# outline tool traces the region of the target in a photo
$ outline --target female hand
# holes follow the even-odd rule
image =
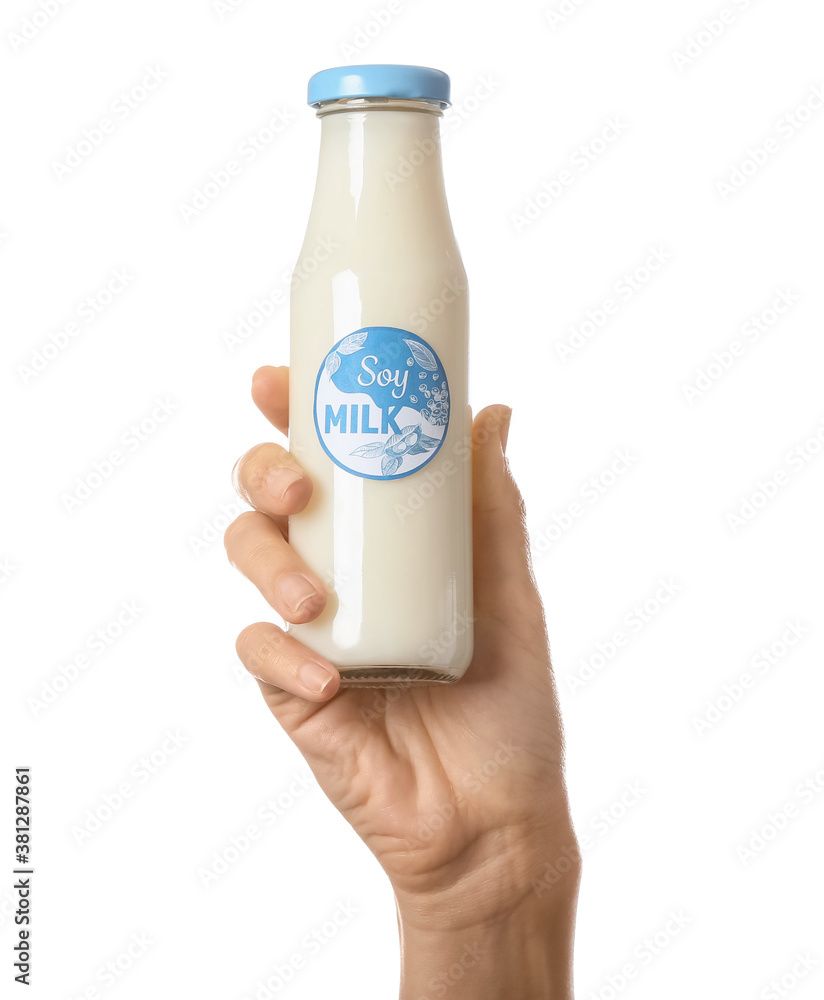
[[[237,640],[238,656],[257,680],[268,707],[307,761],[321,788],[363,839],[387,873],[396,895],[403,950],[403,996],[418,997],[437,983],[449,987],[449,997],[571,997],[571,952],[580,858],[570,818],[562,770],[563,741],[541,601],[532,574],[523,503],[504,456],[510,409],[491,405],[476,415],[473,428],[473,490],[475,654],[465,676],[454,685],[383,690],[340,688],[340,677],[334,665],[270,622],[246,627]],[[288,546],[287,517],[306,507],[313,485],[293,456],[272,442],[250,449],[235,466],[236,487],[255,510],[241,514],[225,532],[228,558],[258,589],[284,620],[301,624],[318,616],[326,602],[325,586]],[[288,369],[265,367],[255,372],[251,395],[261,411],[284,435],[288,429]]]

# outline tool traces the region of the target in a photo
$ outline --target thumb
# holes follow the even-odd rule
[[[487,407],[478,413],[473,423],[473,540],[475,607],[479,623],[490,618],[517,629],[520,639],[528,641],[535,637],[535,629],[545,636],[542,606],[533,575],[523,499],[511,473],[505,452],[512,409],[500,404]]]

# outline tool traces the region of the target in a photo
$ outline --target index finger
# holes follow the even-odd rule
[[[284,434],[288,434],[289,384],[289,366],[263,366],[254,373],[252,381],[252,399],[266,418],[279,430]]]

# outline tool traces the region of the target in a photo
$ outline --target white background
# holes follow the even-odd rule
[[[70,0],[48,19],[33,0],[8,0],[2,11],[2,324],[3,519],[0,534],[4,744],[0,881],[2,992],[11,994],[12,767],[32,767],[35,806],[34,985],[27,996],[66,1000],[96,985],[107,999],[162,997],[241,1000],[344,902],[359,910],[281,994],[383,998],[396,993],[398,962],[393,896],[379,866],[317,788],[298,790],[305,765],[242,673],[233,649],[238,630],[273,613],[225,560],[221,539],[236,456],[273,433],[248,398],[254,368],[288,361],[288,308],[283,306],[232,351],[224,337],[268,295],[286,291],[310,208],[320,127],[304,100],[311,72],[347,62],[406,62],[441,67],[452,76],[458,121],[444,124],[446,185],[472,292],[472,404],[513,403],[509,455],[527,503],[568,736],[568,778],[578,835],[588,837],[575,952],[578,996],[610,998],[609,977],[632,963],[626,997],[770,997],[769,981],[783,975],[794,999],[822,996],[822,967],[793,982],[797,954],[823,959],[820,850],[824,815],[822,681],[822,224],[824,160],[820,5],[817,0],[728,2],[732,23],[720,21],[721,2],[516,2],[489,13],[481,4],[402,0],[378,31],[368,3],[243,1],[227,12],[205,0]],[[75,167],[58,178],[57,163],[155,66],[164,80]],[[201,212],[180,210],[277,112],[289,122]],[[262,838],[206,888],[201,873],[253,822]],[[798,301],[754,343],[741,330],[782,290]],[[621,307],[563,360],[557,347],[611,296]],[[64,500],[117,447],[125,460],[70,513]],[[114,268],[128,272],[129,286],[87,324],[76,309],[107,286]],[[81,845],[76,830],[125,782],[133,795]],[[670,258],[626,299],[614,287],[656,248]],[[97,973],[124,952],[136,933],[151,943],[111,987]],[[565,168],[573,180],[524,227],[514,219]],[[100,654],[86,640],[116,619],[124,601],[142,610]],[[684,392],[734,339],[747,347],[699,393]],[[674,909],[689,920],[647,963],[643,945]],[[739,848],[789,804],[786,827],[747,859]],[[623,132],[582,170],[575,165],[611,117]],[[741,526],[728,518],[771,479],[773,495]],[[736,702],[719,700],[746,670],[755,680]],[[267,826],[257,810],[278,795],[288,807]],[[79,330],[58,353],[46,345],[74,319]],[[628,639],[612,658],[596,655],[617,629]],[[128,428],[146,418],[151,432],[131,451]],[[648,599],[648,620],[637,629],[624,619]],[[570,682],[593,657],[599,668],[576,690]],[[773,661],[762,674],[753,659],[775,642]],[[24,44],[14,38],[34,15],[41,26]],[[742,165],[749,173],[734,194],[722,188]],[[804,634],[793,647],[780,646],[788,622]],[[619,451],[631,455],[628,472],[608,474]],[[665,605],[654,600],[661,579],[677,592]],[[25,373],[44,348],[53,356],[38,374]],[[719,721],[697,733],[712,701]],[[605,486],[594,503],[586,485],[593,476]],[[68,665],[85,650],[89,664],[77,673]],[[152,424],[158,398],[173,412]],[[138,761],[155,753],[152,776]]]

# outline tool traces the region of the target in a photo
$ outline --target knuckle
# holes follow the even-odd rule
[[[242,498],[248,502],[249,498],[244,486],[248,461],[249,452],[247,451],[238,458],[233,467],[231,476],[233,485],[236,491]]]
[[[236,550],[240,541],[247,535],[250,529],[257,527],[260,523],[260,518],[265,516],[256,511],[244,511],[228,526],[224,534],[224,545],[230,558]]]
[[[264,388],[268,387],[272,380],[273,375],[276,370],[273,366],[262,366],[255,370],[252,377],[252,385],[253,389],[260,388]]]
[[[254,581],[268,601],[278,570],[277,551],[270,537],[256,537],[247,539],[243,557],[244,567],[244,575]]]
[[[284,635],[276,626],[256,624],[246,628],[240,633],[236,642],[236,649],[241,660],[248,671],[254,676],[264,679],[263,675],[271,675],[272,668],[280,662],[282,658]]]
[[[235,645],[236,651],[242,662],[246,663],[248,651],[254,641],[254,638],[258,630],[258,624],[248,626],[241,631],[237,637]]]
[[[252,504],[252,499],[265,488],[265,478],[272,466],[283,462],[284,449],[273,443],[263,443],[255,446],[242,455],[235,465],[233,472],[233,480],[236,491],[248,502]]]

